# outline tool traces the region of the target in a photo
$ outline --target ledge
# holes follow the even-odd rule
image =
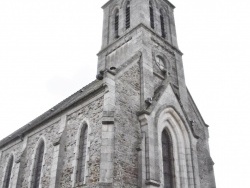
[[[176,52],[181,55],[183,55],[183,53],[176,47],[171,44],[167,41],[162,39],[162,37],[156,33],[151,29],[144,24],[140,23],[140,24],[131,29],[129,32],[122,36],[118,39],[112,42],[99,51],[97,55],[98,55],[98,56],[107,51],[113,46],[123,40],[126,40],[124,41],[125,43],[132,39],[130,35],[132,33],[137,29],[139,28],[143,28],[150,32],[152,32],[150,33],[156,37],[156,38],[160,39],[163,43]]]
[[[145,184],[148,185],[157,186],[155,187],[160,187],[160,182],[153,180],[147,180]]]

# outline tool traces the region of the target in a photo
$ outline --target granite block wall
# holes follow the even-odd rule
[[[140,108],[140,73],[139,66],[138,62],[134,62],[125,69],[117,79],[116,84],[116,103],[115,124],[115,147],[114,170],[114,187],[132,188],[136,188],[138,183],[138,151],[136,150],[138,146],[138,142],[140,138],[140,127],[136,113]]]

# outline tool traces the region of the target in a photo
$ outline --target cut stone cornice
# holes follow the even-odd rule
[[[138,30],[136,29],[143,28],[151,33],[155,38],[160,39],[160,41],[162,41],[162,43],[168,47],[169,47],[169,49],[168,51],[172,50],[181,55],[183,55],[183,53],[176,47],[171,44],[167,41],[162,39],[162,37],[155,32],[150,28],[145,25],[145,24],[142,23],[138,25],[130,30],[125,34],[124,35],[113,42],[109,44],[105,47],[99,51],[98,56],[102,54],[103,53],[107,53],[106,55],[110,54],[110,52],[114,51],[119,48],[126,43],[132,39],[131,35],[132,33],[137,31]],[[153,40],[156,41],[156,39]],[[170,52],[173,53],[172,51]]]

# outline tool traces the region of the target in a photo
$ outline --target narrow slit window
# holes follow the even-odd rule
[[[9,186],[12,172],[13,162],[14,159],[12,158],[14,158],[13,155],[11,155],[8,161],[6,169],[4,181],[3,188],[8,188]]]
[[[88,129],[86,124],[81,130],[79,144],[78,164],[77,167],[77,183],[84,183],[85,173],[86,158],[87,148],[87,137]]]
[[[130,27],[130,1],[128,1],[126,7],[126,29],[129,29]]]
[[[119,38],[119,12],[118,9],[115,13],[115,38]]]
[[[164,18],[163,13],[164,12],[160,11],[160,15],[161,29],[161,33],[163,38],[166,38],[165,27],[164,22]]]
[[[154,28],[154,13],[152,1],[149,1],[150,17],[150,25],[153,30]]]
[[[172,188],[173,186],[173,162],[172,149],[171,140],[169,135],[167,131],[165,129],[162,133],[162,148],[163,166],[164,184],[164,188]]]
[[[42,168],[44,153],[44,148],[45,146],[44,141],[41,141],[38,146],[35,159],[34,172],[33,180],[33,184],[32,188],[39,188],[41,176]]]

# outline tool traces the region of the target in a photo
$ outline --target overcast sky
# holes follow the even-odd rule
[[[101,46],[102,22],[102,11],[100,7],[108,0],[89,1],[83,0],[45,0],[41,1],[31,0],[0,0],[0,117],[0,140],[49,109],[79,89],[95,79],[97,62],[97,54]],[[212,0],[208,1],[194,0],[190,1],[172,0],[171,2],[176,6],[175,13],[178,40],[180,49],[184,54],[183,58],[187,85],[206,123],[210,125],[210,144],[211,154],[215,164],[215,175],[218,188],[250,188],[250,131],[248,117],[250,103],[249,99],[250,93],[250,62],[249,58],[250,50],[250,1],[244,0],[233,1],[229,0]]]

